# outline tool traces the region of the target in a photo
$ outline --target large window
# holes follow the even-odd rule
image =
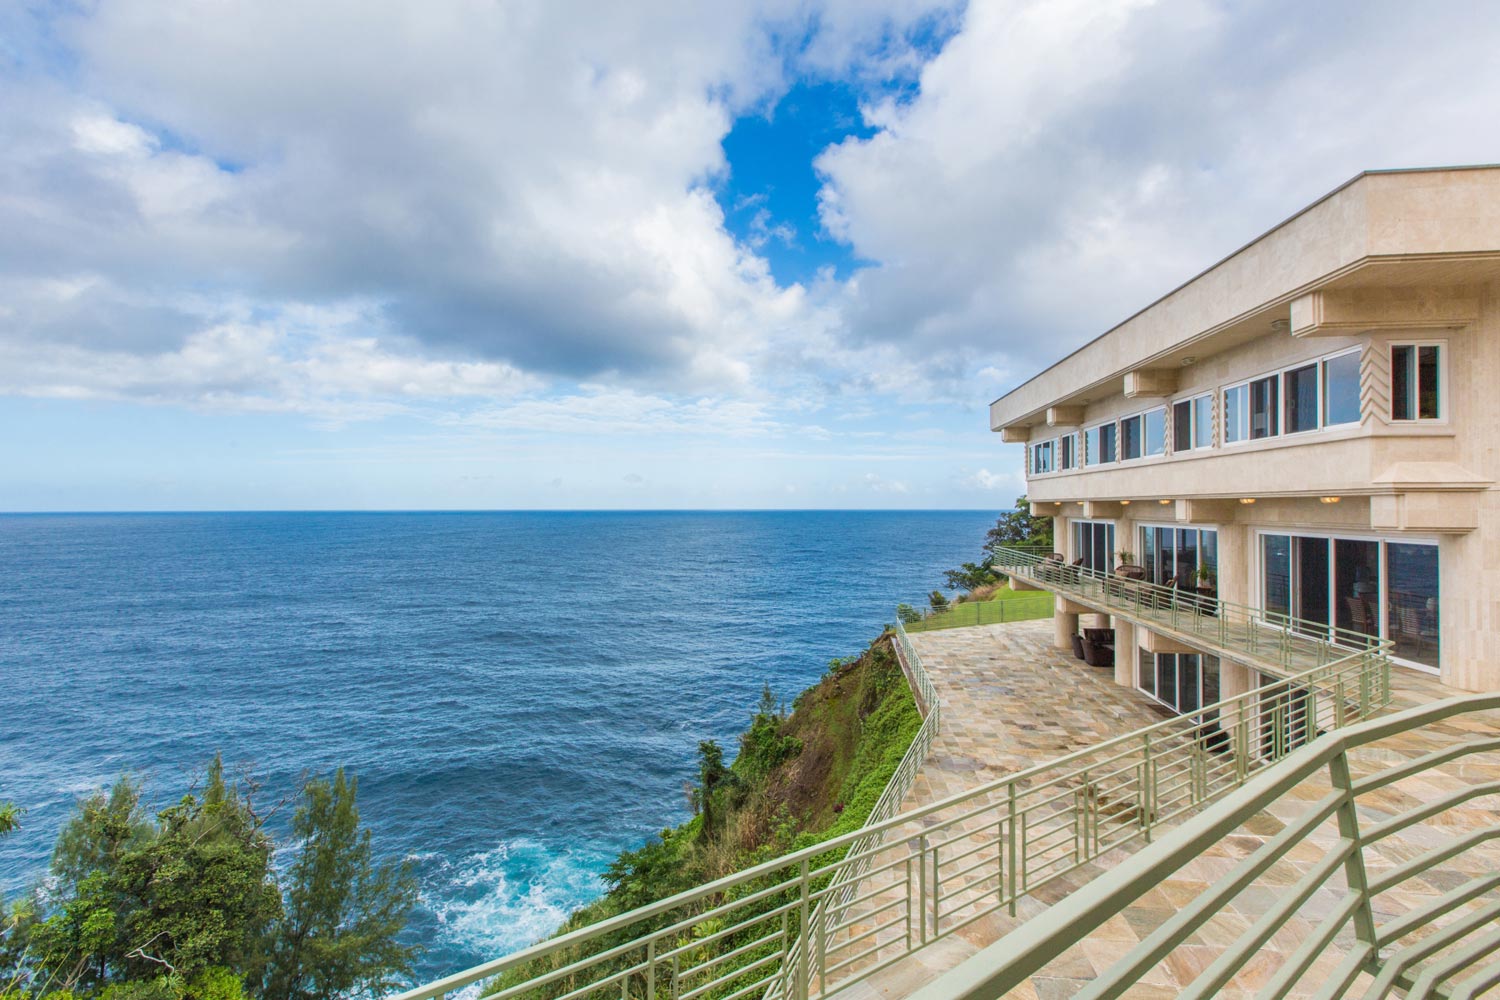
[[[1183,528],[1147,525],[1141,527],[1141,563],[1150,582],[1186,590],[1217,591],[1217,529]]]
[[[1116,447],[1117,437],[1117,425],[1112,422],[1085,430],[1084,434],[1086,455],[1085,460],[1088,465],[1095,465],[1115,462],[1117,455]]]
[[[1143,430],[1143,451],[1146,456],[1163,455],[1165,451],[1165,408],[1161,407],[1147,412],[1142,416]]]
[[[1114,565],[1115,539],[1115,526],[1113,522],[1073,521],[1074,556],[1079,565],[1101,575],[1109,573]]]
[[[1065,435],[1059,439],[1058,468],[1062,470],[1069,470],[1075,468],[1077,461],[1077,433]]]
[[[1360,415],[1359,350],[1355,349],[1305,362],[1281,372],[1267,375],[1224,389],[1224,442],[1231,443],[1312,431],[1327,427],[1358,423]]]
[[[1197,654],[1153,654],[1141,649],[1138,654],[1138,686],[1140,690],[1182,714],[1193,714],[1204,706],[1217,703],[1220,699],[1220,664],[1216,657]]]
[[[1436,544],[1376,539],[1263,533],[1260,546],[1262,607],[1269,615],[1302,632],[1355,646],[1363,635],[1391,639],[1395,644],[1393,655],[1409,663],[1435,669],[1440,665],[1439,551]]]
[[[1392,345],[1391,350],[1392,394],[1392,419],[1401,421],[1439,419],[1443,416],[1442,373],[1440,345],[1432,344]]]

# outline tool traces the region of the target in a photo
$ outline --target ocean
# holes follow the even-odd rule
[[[408,933],[424,947],[419,973],[426,979],[500,956],[550,933],[572,909],[602,892],[598,876],[616,853],[689,816],[685,793],[700,738],[734,744],[766,684],[787,702],[821,675],[830,659],[856,653],[890,621],[897,601],[923,602],[947,569],[976,558],[994,512],[818,512],[219,513],[215,514],[0,515],[0,796],[26,808],[22,831],[0,842],[0,893],[11,897],[44,876],[53,840],[77,799],[127,772],[146,779],[155,805],[174,802],[217,751],[260,783],[257,799],[266,807],[295,793],[300,775],[345,766],[359,779],[359,805],[379,855],[411,857],[419,870],[423,899]]]

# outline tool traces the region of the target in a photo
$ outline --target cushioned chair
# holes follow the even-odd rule
[[[1081,642],[1085,660],[1090,666],[1101,667],[1112,667],[1114,663],[1114,629],[1089,628],[1083,631]]]

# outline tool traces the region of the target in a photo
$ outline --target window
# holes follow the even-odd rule
[[[1223,390],[1225,420],[1224,429],[1224,439],[1226,443],[1240,442],[1248,439],[1248,397],[1249,389],[1247,383]]]
[[[1254,441],[1279,434],[1278,419],[1279,379],[1274,375],[1249,382],[1249,437]]]
[[[1058,469],[1069,470],[1076,466],[1077,434],[1068,434],[1059,439]]]
[[[1213,400],[1212,395],[1206,394],[1192,399],[1193,407],[1194,433],[1193,442],[1194,448],[1206,448],[1211,446],[1213,441],[1213,418],[1212,414]]]
[[[1220,697],[1220,664],[1216,657],[1197,654],[1154,654],[1141,650],[1138,655],[1138,686],[1144,693],[1184,714],[1193,714],[1204,706],[1216,703]],[[1203,721],[1210,721],[1218,716],[1215,712]]]
[[[1100,439],[1100,462],[1116,462],[1116,451],[1117,429],[1115,424],[1111,423],[1099,427]]]
[[[1147,525],[1141,527],[1141,562],[1149,582],[1207,594],[1215,593],[1217,588],[1217,529],[1179,528]]]
[[[1358,648],[1366,636],[1386,638],[1394,642],[1393,656],[1412,665],[1437,670],[1440,661],[1439,548],[1431,543],[1317,535],[1262,534],[1261,539],[1261,600],[1268,618],[1299,631]]]
[[[1142,419],[1139,415],[1123,419],[1120,423],[1120,436],[1121,456],[1122,460],[1139,459],[1142,455]]]
[[[1054,461],[1055,447],[1055,441],[1050,440],[1032,445],[1032,466],[1031,471],[1032,475],[1044,474],[1055,471]]]
[[[1326,359],[1322,362],[1324,395],[1323,412],[1323,426],[1332,426],[1359,422],[1361,418],[1360,405],[1360,352],[1355,350]]]
[[[1319,400],[1319,363],[1314,363],[1287,371],[1284,375],[1285,429],[1287,434],[1316,430],[1320,425]]]
[[[1395,345],[1391,346],[1392,418],[1399,421],[1412,420],[1440,419],[1442,415],[1440,353],[1440,345]]]
[[[1116,462],[1117,424],[1109,423],[1085,431],[1085,462],[1089,465]]]
[[[1173,403],[1173,452],[1182,452],[1191,450],[1193,446],[1193,403],[1190,399]]]
[[[1145,455],[1150,456],[1163,454],[1165,450],[1165,408],[1159,408],[1148,412],[1142,416],[1143,430],[1143,451]]]
[[[1180,452],[1209,447],[1212,442],[1212,394],[1206,394],[1190,399],[1178,401],[1173,404],[1173,452]]]
[[[1100,575],[1107,574],[1114,565],[1115,525],[1111,522],[1073,521],[1074,558],[1081,567]]]

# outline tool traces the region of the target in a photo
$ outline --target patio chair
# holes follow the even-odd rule
[[[1112,667],[1114,663],[1114,644],[1115,634],[1113,628],[1088,628],[1083,631],[1081,643],[1085,661],[1092,667]]]

